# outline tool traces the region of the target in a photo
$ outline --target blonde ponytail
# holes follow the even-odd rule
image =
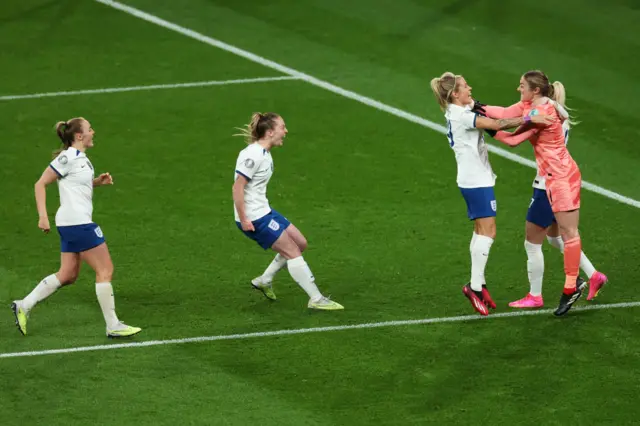
[[[242,136],[247,144],[251,144],[258,141],[264,137],[267,130],[273,130],[276,125],[276,121],[280,116],[279,114],[271,112],[265,113],[253,113],[250,122],[241,128],[235,128],[241,132],[232,136]]]
[[[549,97],[561,105],[566,108],[566,91],[563,84],[558,81],[556,81],[551,85],[550,90]]]
[[[445,111],[448,105],[451,101],[451,96],[453,92],[457,90],[457,86],[458,80],[461,76],[456,75],[450,72],[445,72],[441,77],[432,79],[430,83],[431,88],[442,111]]]
[[[566,104],[566,90],[563,84],[559,81],[555,81],[550,85],[549,90],[549,97],[563,107],[567,111],[568,115],[568,119],[571,126],[578,124],[578,122],[574,121],[569,112],[571,109]]]

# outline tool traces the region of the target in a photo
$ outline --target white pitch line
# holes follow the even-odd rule
[[[535,316],[553,313],[552,309],[519,311],[493,314],[487,317],[476,315],[469,315],[450,317],[431,318],[415,320],[402,320],[350,325],[320,327],[297,329],[289,329],[273,331],[238,334],[196,337],[166,340],[156,340],[140,342],[104,345],[22,352],[6,353],[0,353],[0,358],[12,358],[96,351],[182,344],[227,340],[237,340],[263,337],[282,336],[362,329],[444,323],[483,320],[499,318],[514,317]],[[584,306],[575,307],[570,311],[573,313],[581,311],[615,309],[640,307],[640,302],[625,302],[620,303]]]
[[[116,1],[108,0],[94,0],[100,3],[146,21],[231,53],[264,66],[281,72],[287,75],[292,76],[316,86],[337,94],[431,129],[446,135],[446,130],[444,126],[362,95],[342,88],[307,74],[265,58],[250,52],[187,28],[165,20],[156,16]],[[582,187],[588,190],[621,203],[640,208],[640,201],[628,197],[589,182],[583,180]],[[494,154],[532,168],[536,168],[535,162],[504,149],[489,144],[489,150]]]
[[[97,89],[51,92],[19,95],[10,95],[0,96],[0,101],[43,98],[48,97],[68,96],[94,94],[102,94],[124,92],[184,88],[215,86],[238,84],[244,84],[290,80],[297,80],[300,78],[293,76],[277,76],[275,77],[267,77],[227,80],[215,81],[208,81],[168,84],[147,85]]]

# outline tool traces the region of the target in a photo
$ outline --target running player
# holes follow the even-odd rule
[[[562,106],[554,100],[556,90],[565,90],[559,81],[551,85],[546,74],[536,70],[527,72],[521,77],[518,89],[521,95],[521,102],[506,108],[486,106],[484,109],[488,117],[499,118],[522,116],[535,116],[542,113],[554,116],[558,119],[551,124],[536,127],[522,126],[513,133],[497,132],[496,139],[514,147],[528,139],[532,143],[538,166],[538,174],[545,177],[546,194],[564,242],[565,285],[558,307],[553,314],[557,316],[565,315],[580,297],[586,284],[578,277],[581,255],[581,239],[578,231],[580,200],[581,172],[565,146],[565,136],[562,122],[570,117]],[[606,279],[590,290],[591,298],[596,296]]]
[[[326,310],[341,310],[343,306],[322,295],[315,283],[314,277],[302,254],[307,245],[307,241],[301,232],[281,214],[271,208],[266,195],[267,187],[274,170],[271,152],[272,148],[282,146],[283,140],[288,132],[283,119],[277,113],[254,113],[250,122],[242,131],[248,146],[240,152],[236,164],[234,182],[232,190],[233,195],[235,219],[237,226],[246,236],[255,241],[265,250],[271,248],[278,253],[263,275],[252,280],[252,286],[263,293],[269,300],[277,300],[272,287],[272,281],[275,274],[286,265],[291,276],[309,296],[308,308]]]
[[[528,122],[539,123],[548,123],[551,119],[542,115],[532,116],[522,116],[508,119],[494,120],[480,115],[472,111],[475,102],[471,96],[471,88],[462,76],[447,72],[443,76],[431,79],[431,88],[447,120],[447,135],[449,143],[455,154],[457,165],[457,184],[467,205],[467,212],[469,219],[474,221],[474,230],[470,244],[471,262],[471,278],[469,283],[463,287],[463,293],[469,300],[476,311],[485,316],[489,314],[488,307],[495,309],[495,305],[486,286],[485,271],[489,253],[496,235],[496,221],[497,205],[494,192],[495,176],[489,163],[487,146],[481,129],[498,130],[516,127]]]
[[[61,241],[61,265],[59,271],[43,279],[25,299],[13,301],[12,305],[17,327],[23,335],[27,335],[27,322],[31,311],[35,305],[50,296],[60,287],[74,283],[80,271],[81,261],[88,263],[96,273],[96,293],[106,324],[106,333],[108,337],[122,337],[135,335],[140,332],[141,328],[129,326],[121,322],[116,315],[112,284],[113,264],[101,228],[92,221],[93,203],[92,205],[93,187],[113,184],[113,179],[109,173],[103,173],[94,179],[94,169],[86,154],[86,150],[93,147],[94,131],[88,121],[83,118],[74,118],[66,122],[57,122],[56,131],[63,144],[63,149],[57,152],[55,157],[35,185],[35,195],[39,219],[38,227],[45,233],[49,233],[50,227],[46,205],[46,186],[57,181],[60,195],[60,205],[55,218],[56,225]]]

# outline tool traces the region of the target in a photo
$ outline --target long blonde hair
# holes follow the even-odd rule
[[[236,128],[242,132],[233,136],[240,136],[244,137],[247,144],[251,144],[263,138],[268,130],[273,130],[276,126],[277,122],[276,121],[280,116],[279,114],[271,112],[265,113],[253,113],[250,122],[241,128]]]
[[[445,72],[439,77],[433,78],[430,83],[431,88],[442,111],[446,110],[448,104],[452,102],[452,93],[458,90],[458,80],[462,76],[453,74],[452,72]]]
[[[82,133],[82,125],[85,120],[83,117],[77,117],[71,119],[67,121],[63,121],[57,122],[55,126],[55,130],[64,147],[53,152],[54,158],[58,156],[61,152],[71,147],[71,146],[75,140],[75,133]]]

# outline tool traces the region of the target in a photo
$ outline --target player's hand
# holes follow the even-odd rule
[[[548,115],[534,115],[529,117],[531,117],[531,122],[535,124],[540,124],[549,125],[554,123],[556,119],[552,116]]]
[[[110,173],[101,173],[96,180],[96,186],[109,185],[113,185],[113,179]]]
[[[248,231],[246,232],[253,231],[251,232],[255,231],[255,229],[251,221],[247,220],[243,220],[242,222],[241,220],[241,226],[243,231]]]
[[[483,108],[487,105],[482,103],[475,99],[473,99],[472,111],[478,113],[478,114],[486,117],[486,110]]]
[[[50,225],[48,217],[40,217],[39,220],[38,227],[46,234],[48,234],[50,231]]]

